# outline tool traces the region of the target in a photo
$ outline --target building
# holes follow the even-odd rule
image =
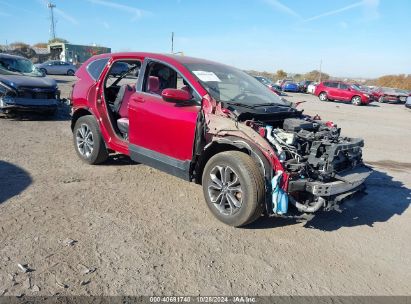
[[[111,48],[97,46],[83,45],[78,45],[67,43],[53,43],[48,45],[48,49],[51,56],[50,60],[59,60],[76,64],[81,64],[87,60],[91,57],[95,55],[106,53],[111,53]]]

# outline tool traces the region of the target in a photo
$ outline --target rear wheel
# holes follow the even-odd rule
[[[204,169],[202,179],[203,192],[208,206],[212,213],[221,221],[230,226],[239,227],[251,223],[260,217],[262,213],[265,194],[264,182],[264,178],[257,165],[249,155],[238,151],[226,151],[218,154],[212,157],[207,163]]]
[[[73,138],[76,151],[79,157],[86,162],[93,165],[102,163],[107,160],[108,156],[108,152],[98,126],[96,119],[91,115],[87,115],[79,118],[76,123],[73,132]]]
[[[359,96],[354,96],[351,101],[352,104],[358,106],[362,105],[361,104],[361,97]]]
[[[47,70],[43,68],[40,68],[39,70],[42,74],[47,75]]]
[[[75,74],[75,72],[74,71],[70,69],[70,70],[67,71],[67,75],[70,76],[74,76]]]
[[[325,92],[321,92],[319,95],[319,99],[322,101],[326,101],[328,100],[327,93]]]

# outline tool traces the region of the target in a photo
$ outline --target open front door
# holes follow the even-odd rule
[[[194,95],[191,87],[180,75],[175,69],[162,63],[151,61],[146,65],[141,87],[131,96],[129,106],[129,129],[130,155],[133,160],[146,164],[179,177],[189,180],[190,165],[192,158],[196,127],[197,117],[200,110],[200,105],[194,96],[192,101],[183,104],[165,101],[161,96],[162,89],[175,88],[189,90]]]

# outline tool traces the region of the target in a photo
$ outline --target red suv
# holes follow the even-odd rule
[[[324,81],[319,84],[316,88],[314,94],[319,97],[320,101],[335,100],[349,102],[356,106],[369,104],[370,100],[370,96],[367,94],[356,89],[351,85],[347,83],[339,81]]]
[[[72,120],[71,125],[75,150],[80,158],[90,164],[102,164],[114,152],[129,155],[132,160],[154,167],[179,177],[202,185],[206,202],[212,213],[224,223],[234,226],[246,225],[264,214],[280,216],[287,213],[289,203],[301,212],[314,212],[321,208],[332,209],[342,200],[364,188],[363,183],[371,171],[362,164],[363,139],[340,137],[340,129],[330,121],[326,123],[303,114],[289,102],[280,98],[255,79],[242,71],[222,64],[188,57],[147,53],[119,53],[94,56],[82,65],[75,75],[79,78],[72,90]],[[116,73],[118,65],[128,68],[122,73]]]

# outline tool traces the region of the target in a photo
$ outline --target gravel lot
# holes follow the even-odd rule
[[[296,101],[307,100],[302,106],[308,114],[317,114],[338,124],[346,135],[362,137],[366,140],[364,160],[376,169],[368,181],[368,195],[345,203],[342,212],[321,213],[306,223],[283,219],[262,219],[249,227],[237,229],[223,225],[210,214],[204,201],[200,186],[188,183],[146,166],[132,163],[125,157],[113,158],[102,166],[88,166],[80,161],[74,151],[67,107],[62,107],[54,120],[46,120],[36,117],[17,119],[0,119],[0,295],[161,295],[229,295],[233,294],[274,295],[411,295],[411,214],[410,209],[411,163],[408,159],[411,145],[411,112],[402,105],[379,104],[363,107],[331,102],[323,103],[313,96],[301,94],[290,94],[289,99]],[[67,96],[74,77],[58,77],[63,96]],[[24,274],[18,267],[19,262],[33,270]],[[77,241],[70,245],[69,239]]]

